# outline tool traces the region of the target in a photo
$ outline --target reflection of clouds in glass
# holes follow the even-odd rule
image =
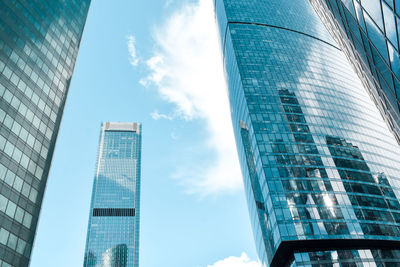
[[[365,16],[365,20],[367,24],[367,30],[369,39],[372,41],[373,45],[377,48],[379,53],[386,59],[387,59],[386,45],[386,41],[382,33],[369,16]]]
[[[386,34],[388,38],[391,42],[395,44],[397,42],[396,37],[396,27],[393,13],[390,9],[390,8],[385,5],[387,4],[383,4],[383,10],[385,25]]]
[[[400,62],[398,53],[397,53],[391,45],[388,46],[389,52],[389,53],[392,69],[396,76],[400,77]]]
[[[367,0],[369,1],[364,1],[363,0],[362,5],[364,8],[381,29],[383,29],[383,26],[382,15],[379,0]]]
[[[131,192],[135,192],[135,187],[136,173],[135,173],[137,161],[136,159],[105,159],[100,161],[100,165],[101,165],[99,170],[98,177],[102,176],[110,181],[115,183]],[[132,166],[126,169],[124,166]]]
[[[99,148],[99,152],[95,176],[89,221],[86,251],[90,251],[94,255],[87,255],[84,267],[94,266],[93,263],[97,259],[96,267],[113,267],[117,266],[122,267],[137,265],[137,257],[139,214],[140,174],[139,170],[140,166],[141,142],[141,128],[139,123],[129,123],[107,122],[102,125]]]
[[[346,7],[350,10],[351,10],[351,5],[352,7],[353,1],[351,0],[344,0],[342,1]]]

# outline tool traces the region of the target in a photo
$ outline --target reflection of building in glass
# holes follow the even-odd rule
[[[260,260],[266,266],[356,266],[400,266],[400,223],[397,219],[400,214],[399,196],[400,174],[400,150],[395,138],[345,57],[324,27],[308,0],[264,0],[254,1],[232,0],[216,0],[215,4],[221,39],[236,141],[243,174],[253,231]]]
[[[107,122],[102,125],[96,171],[93,188],[88,230],[87,237],[84,263],[84,267],[115,267],[138,266],[139,258],[139,217],[140,195],[140,171],[141,149],[141,125],[137,123],[127,123]]]
[[[362,1],[358,0],[310,0],[330,30],[336,38],[357,71],[363,82],[370,91],[382,113],[386,118],[391,128],[393,129],[398,140],[400,143],[400,60],[399,45],[400,13],[400,2],[391,0],[366,0]]]
[[[377,174],[375,178],[372,176],[369,168],[358,148],[347,142],[344,139],[328,136],[326,138],[329,149],[340,176],[345,189],[351,203],[354,208],[355,214],[360,223],[363,232],[372,235],[381,235],[394,236],[398,232],[398,228],[395,223],[400,223],[400,204],[387,179],[383,173]],[[392,212],[393,209],[397,212]]]
[[[0,0],[0,266],[28,266],[42,202],[57,136],[72,75],[89,6],[91,0]]]
[[[104,267],[126,267],[127,265],[127,256],[128,252],[126,243],[121,245],[118,245],[112,248],[107,249],[102,255],[102,261],[101,266]]]

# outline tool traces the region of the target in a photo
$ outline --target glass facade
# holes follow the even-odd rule
[[[390,128],[394,131],[396,138],[400,143],[400,55],[399,51],[400,11],[400,1],[393,0],[310,0],[322,18],[345,52],[373,97],[375,101],[388,123]]]
[[[28,266],[45,188],[58,131],[75,62],[77,56],[81,38],[91,0],[0,0],[0,267]]]
[[[220,32],[233,124],[254,236],[259,257],[263,266],[400,266],[400,205],[399,201],[400,171],[400,149],[393,134],[344,55],[326,29],[308,0],[215,0],[216,15]]]
[[[126,123],[106,122],[102,126],[96,170],[93,187],[88,229],[84,262],[83,267],[139,267],[139,233],[140,179],[141,141],[141,125],[137,123]]]

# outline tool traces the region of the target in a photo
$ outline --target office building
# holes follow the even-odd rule
[[[347,56],[374,100],[387,122],[390,128],[394,133],[399,143],[400,141],[400,55],[399,51],[400,7],[400,2],[391,0],[366,0],[362,1],[358,0],[310,0],[318,13]]]
[[[28,266],[42,202],[61,119],[90,3],[90,0],[0,0],[0,266]]]
[[[141,150],[141,125],[137,123],[106,122],[102,124],[96,170],[94,179],[84,261],[83,267],[138,267],[139,261],[139,232],[140,198],[140,172]]]
[[[227,77],[232,119],[254,236],[260,260],[264,266],[400,266],[400,205],[399,201],[400,169],[400,150],[395,138],[343,53],[327,31],[308,0],[215,0],[215,7],[222,45],[224,65]]]

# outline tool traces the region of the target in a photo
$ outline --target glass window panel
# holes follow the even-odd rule
[[[6,213],[9,217],[13,218],[16,210],[16,206],[17,208],[16,204],[11,201],[8,201],[8,204],[6,209]]]
[[[367,27],[368,32],[368,36],[371,40],[374,45],[378,50],[381,55],[388,61],[388,57],[387,52],[385,37],[383,35],[373,22],[368,16],[365,16]]]
[[[5,118],[6,114],[1,108],[0,111],[0,122],[3,122],[4,118]]]
[[[26,243],[24,240],[20,239],[18,239],[18,242],[16,250],[18,253],[23,254],[25,249]]]
[[[344,0],[341,2],[343,2],[346,8],[350,11],[354,18],[356,17],[356,15],[353,4],[353,0]]]
[[[396,48],[397,50],[397,33],[396,29],[395,18],[393,13],[389,7],[385,4],[383,3],[382,5],[383,9],[385,26],[386,34],[390,41]]]
[[[9,234],[9,232],[3,228],[0,228],[0,243],[4,245],[6,245],[8,240]]]
[[[396,9],[396,14],[399,15],[400,15],[400,0],[394,0]]]
[[[0,211],[4,212],[6,211],[6,207],[7,205],[8,199],[2,195],[0,195]]]
[[[17,176],[15,177],[14,186],[13,184],[14,189],[18,191],[19,192],[20,192],[23,184],[23,180],[19,177]]]
[[[397,77],[400,77],[400,61],[398,54],[395,50],[393,46],[389,43],[388,45],[390,58],[392,70]]]
[[[2,262],[2,267],[14,267],[9,264],[5,262]]]
[[[392,9],[394,8],[393,1],[394,0],[384,0],[384,2],[388,4]]]
[[[0,179],[3,180],[4,180],[7,169],[4,165],[0,163]],[[2,137],[0,134],[0,139],[1,141],[1,137]]]
[[[5,177],[5,180],[4,180],[8,185],[12,186],[14,182],[15,176],[15,175],[12,171],[8,170]]]
[[[29,196],[30,186],[25,182],[23,185],[22,190],[22,194],[27,197]]]
[[[31,188],[31,191],[29,197],[30,200],[35,203],[36,201],[37,195],[37,191],[33,188]]]
[[[25,227],[30,228],[32,219],[32,215],[31,215],[27,212],[25,212],[24,221],[23,219],[23,224]]]
[[[379,28],[383,30],[383,22],[381,13],[381,9],[380,0],[363,0],[361,3],[362,5],[368,13],[378,26]]]
[[[14,234],[10,233],[9,238],[7,244],[7,246],[14,250],[16,249],[17,243],[17,238]]]
[[[4,120],[4,122],[3,122],[6,127],[11,128],[11,127],[13,123],[13,119],[8,115],[7,114]]]
[[[22,223],[23,219],[24,213],[23,209],[19,207],[18,206],[15,214],[14,219],[20,223]]]

